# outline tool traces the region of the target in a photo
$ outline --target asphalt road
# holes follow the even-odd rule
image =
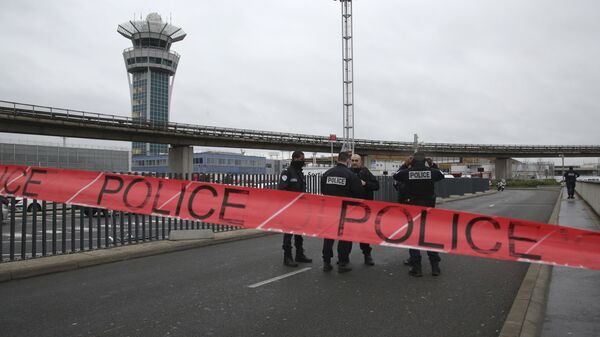
[[[2,336],[411,336],[445,337],[492,336],[498,335],[529,264],[451,255],[442,256],[442,276],[431,277],[428,263],[424,264],[424,278],[411,278],[402,262],[407,255],[407,250],[376,246],[373,252],[376,267],[363,266],[360,251],[355,243],[351,257],[355,267],[351,273],[343,274],[322,272],[320,260],[321,239],[306,239],[307,254],[316,261],[294,269],[282,265],[281,235],[275,235],[161,255],[17,281],[0,283],[0,330]],[[522,218],[537,221],[548,221],[559,190],[507,190],[497,194],[444,204],[440,207],[473,212]],[[288,277],[262,285],[257,284],[293,271],[301,271],[303,267],[311,268]]]

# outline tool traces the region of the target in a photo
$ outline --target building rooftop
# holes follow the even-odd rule
[[[143,33],[156,33],[171,38],[172,42],[182,41],[185,38],[186,34],[181,28],[162,21],[162,19],[158,13],[150,13],[146,18],[146,20],[138,21],[130,21],[123,23],[118,26],[118,32],[125,37],[129,39],[133,39],[135,35],[139,35]]]

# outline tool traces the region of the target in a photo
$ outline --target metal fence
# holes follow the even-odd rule
[[[1,210],[0,215],[0,262],[20,260],[52,255],[65,254],[146,242],[167,239],[171,230],[190,229],[210,229],[216,232],[236,230],[240,227],[213,224],[203,222],[93,208],[21,198],[0,197]],[[259,188],[276,189],[279,176],[263,174],[258,175],[242,174],[194,174],[189,175],[153,174],[154,176]],[[488,179],[446,179],[436,184],[436,193],[441,197],[458,194],[471,193],[488,190]],[[397,193],[393,186],[393,178],[388,176],[379,176],[380,190],[375,192],[375,200],[397,202]],[[308,174],[306,178],[308,193],[320,194],[320,174]]]

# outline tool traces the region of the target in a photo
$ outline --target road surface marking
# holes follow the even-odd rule
[[[98,174],[98,175],[94,180],[87,185],[81,189],[69,199],[64,203],[68,204],[71,203],[73,199],[74,199],[81,193],[96,182],[103,174],[103,172],[102,172]]]
[[[305,267],[305,268],[292,272],[275,277],[264,281],[253,284],[248,286],[250,288],[256,288],[263,285],[280,280],[284,278],[310,270],[313,267]]]
[[[270,217],[258,226],[257,225],[256,229],[260,229],[266,224],[289,207],[294,203],[301,197],[306,193],[300,193],[299,195],[285,206],[275,213]]]

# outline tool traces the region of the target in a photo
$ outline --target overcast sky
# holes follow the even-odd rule
[[[171,102],[171,120],[175,122],[323,135],[342,134],[342,98],[341,19],[339,3],[328,0],[291,0],[113,1],[20,0],[0,2],[0,99],[130,116],[131,104],[122,50],[131,46],[129,41],[116,32],[118,24],[155,11],[187,32],[187,37],[171,47],[181,55]],[[356,0],[354,6],[355,134],[357,138],[411,141],[414,132],[425,142],[528,144],[600,144],[600,19],[600,2],[593,0],[416,1],[382,0]]]

